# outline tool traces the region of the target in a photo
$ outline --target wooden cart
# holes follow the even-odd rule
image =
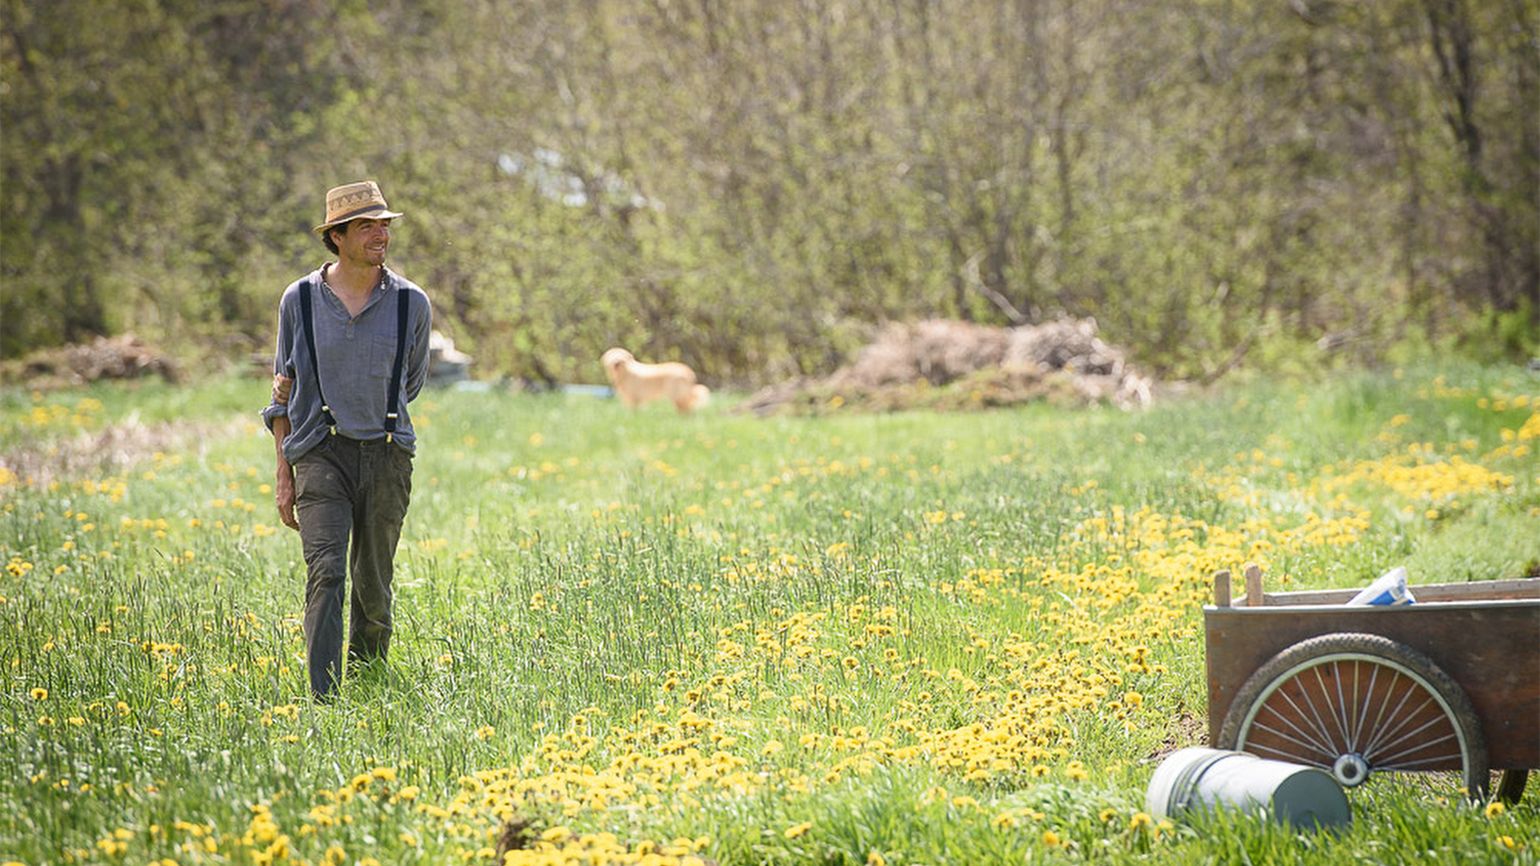
[[[1412,586],[1416,604],[1394,607],[1348,606],[1353,590],[1263,593],[1260,569],[1247,567],[1245,596],[1230,604],[1230,572],[1215,574],[1215,605],[1205,607],[1210,741],[1214,746],[1324,768],[1346,787],[1361,785],[1377,772],[1456,772],[1470,796],[1518,800],[1530,769],[1540,768],[1540,578]],[[1491,771],[1503,771],[1494,793],[1491,787]]]

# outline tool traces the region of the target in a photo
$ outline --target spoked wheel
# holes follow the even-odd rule
[[[1480,723],[1463,689],[1422,653],[1381,636],[1344,632],[1307,639],[1284,650],[1253,673],[1237,693],[1221,729],[1220,747],[1242,750],[1262,757],[1316,766],[1332,774],[1344,787],[1357,787],[1379,772],[1455,771],[1469,797],[1485,798],[1488,787],[1488,760]]]

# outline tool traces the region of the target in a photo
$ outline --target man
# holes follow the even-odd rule
[[[280,302],[272,400],[262,414],[276,441],[276,502],[281,522],[300,533],[307,570],[304,627],[311,690],[318,701],[331,697],[342,678],[342,602],[349,569],[353,578],[347,652],[350,665],[385,659],[391,635],[393,560],[409,499],[416,438],[407,407],[426,379],[431,316],[430,301],[421,288],[384,267],[392,220],[402,215],[389,209],[375,181],[363,181],[333,188],[326,196],[325,220],[314,229],[336,258],[288,286]]]

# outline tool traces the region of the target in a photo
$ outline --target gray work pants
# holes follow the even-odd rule
[[[341,679],[342,602],[349,566],[352,574],[351,611],[348,636],[349,663],[385,658],[392,630],[392,592],[393,560],[411,493],[412,457],[403,449],[382,439],[363,442],[332,434],[294,463],[297,515],[307,569],[304,624],[311,691],[318,698],[328,698]]]

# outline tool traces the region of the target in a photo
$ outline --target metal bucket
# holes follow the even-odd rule
[[[1352,819],[1349,802],[1339,783],[1329,774],[1316,768],[1260,758],[1242,752],[1203,748],[1186,748],[1169,755],[1155,771],[1147,792],[1146,811],[1154,817],[1175,817],[1195,809],[1235,808],[1250,812],[1265,810],[1274,818],[1300,828],[1346,828]]]

